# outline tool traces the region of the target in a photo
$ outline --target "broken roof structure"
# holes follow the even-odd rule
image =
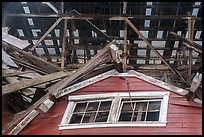
[[[190,102],[190,107],[202,107],[202,8],[202,2],[3,2],[2,9],[2,80],[2,114],[3,134],[12,134],[27,133],[22,130],[40,114],[49,113],[50,108],[57,102],[63,101],[67,95],[89,85],[114,75],[120,77],[130,75],[162,88],[168,91],[174,92],[183,98],[187,104]],[[133,99],[129,96],[131,102],[138,102]],[[202,134],[198,130],[195,134]]]

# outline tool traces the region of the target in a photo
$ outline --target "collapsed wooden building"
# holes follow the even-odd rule
[[[202,43],[202,2],[2,2],[2,108],[2,134],[8,134],[202,134]],[[48,124],[34,125],[44,120]],[[122,95],[118,101],[116,96]],[[108,106],[102,108],[103,103]],[[93,104],[89,109],[89,104]],[[132,128],[131,132],[128,127]]]

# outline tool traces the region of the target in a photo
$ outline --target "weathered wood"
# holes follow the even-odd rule
[[[48,99],[40,105],[39,108],[41,110],[45,113],[54,105],[54,102],[49,99]]]
[[[193,48],[192,49],[199,53],[202,53],[202,46],[196,43],[181,36],[171,31],[169,34],[171,34],[178,39],[188,44],[184,44],[189,48]]]
[[[69,94],[82,88],[94,83],[102,80],[109,77],[110,75],[114,75],[119,73],[114,69],[115,70],[111,70],[102,74],[96,76],[81,82],[74,85],[68,87],[62,90],[61,90],[55,94],[53,95],[57,98],[59,98],[65,95]]]
[[[7,84],[9,85],[2,86],[2,95],[5,95],[19,90],[29,87],[33,86],[47,82],[62,78],[70,75],[70,72],[66,72],[60,71],[62,72],[58,72],[54,73],[39,77],[27,80],[23,80],[12,84]]]
[[[31,51],[32,51],[39,45],[42,40],[44,40],[45,37],[58,25],[62,19],[63,18],[59,18],[48,30],[40,39],[36,42],[30,50]]]
[[[123,67],[123,71],[126,72],[127,67],[126,69],[127,65],[127,23],[128,22],[124,21],[124,49],[123,47],[124,59],[123,57],[124,61],[123,64],[124,62]]]
[[[113,39],[109,36],[103,32],[97,27],[87,19],[85,19],[91,26],[93,29],[95,31],[100,35],[105,37],[107,40],[112,41]],[[74,12],[78,14],[78,15],[82,15],[82,14],[75,10],[71,10],[73,11],[70,11],[70,13]]]
[[[2,62],[5,64],[9,66],[15,67],[19,68],[18,67],[10,57],[10,56],[3,51],[3,48],[2,51]]]
[[[4,46],[12,50],[16,51],[20,54],[22,55],[27,59],[29,59],[29,61],[32,61],[32,65],[38,66],[40,68],[49,73],[60,71],[65,70],[61,68],[56,65],[55,65],[44,60],[36,56],[31,54],[31,53],[26,52],[15,47],[10,46],[5,44],[3,44]]]
[[[42,4],[45,4],[49,6],[54,12],[58,14],[59,12],[57,8],[53,6],[50,2],[42,2]]]
[[[24,13],[7,13],[4,15],[8,16],[23,17],[44,17],[49,18],[66,17],[72,19],[103,19],[107,19],[124,20],[124,17],[126,17],[130,19],[139,19],[152,20],[156,20],[161,19],[159,20],[174,19],[185,20],[189,18],[196,20],[202,20],[202,18],[201,17],[197,17],[190,15],[192,16],[186,15],[176,15],[178,16],[172,15],[139,15],[133,15],[125,16],[121,15],[119,16],[115,14],[83,14],[77,15],[69,13],[60,14],[40,13],[41,14],[37,13],[36,14],[32,13],[28,14]]]
[[[193,41],[193,37],[194,27],[194,20],[192,20],[188,19],[188,39],[192,41]],[[193,62],[192,51],[193,53],[192,49],[189,49],[189,64],[188,79],[189,83],[191,80],[191,74]]]
[[[65,46],[66,42],[67,28],[67,19],[65,19],[64,22],[64,29],[63,33],[64,31],[62,43],[62,48],[61,53],[62,51],[61,62],[61,68],[64,68],[65,62]]]
[[[126,14],[127,8],[127,2],[123,2],[123,14]]]
[[[125,20],[132,29],[140,36],[143,40],[151,49],[161,60],[162,62],[163,60],[164,64],[166,64],[171,71],[175,74],[179,76],[179,77],[183,82],[187,83],[187,82],[183,77],[178,71],[173,69],[166,61],[161,55],[158,51],[155,50],[154,46],[152,46],[149,42],[138,30],[126,17]]]
[[[12,45],[13,46],[14,46],[20,49],[23,49],[30,45],[29,43],[15,37],[9,34],[6,34],[6,33],[2,31],[2,41],[3,41]]]
[[[8,77],[22,75],[22,74],[35,73],[36,76],[40,76],[41,75],[33,71],[24,71],[24,72],[19,70],[9,69],[2,69],[2,77]]]
[[[112,44],[110,47],[111,54],[112,58],[116,63],[120,63],[121,62],[119,49],[118,48],[116,45]]]
[[[199,85],[200,85],[202,78],[202,74],[198,73],[197,72],[193,79],[191,85],[191,87],[189,89],[190,91],[195,92]]]
[[[36,117],[39,113],[37,110],[34,110],[30,112],[17,126],[11,131],[10,131],[9,135],[17,135],[26,125]]]
[[[181,95],[185,95],[190,91],[180,88],[179,88],[175,86],[164,82],[156,79],[152,77],[150,77],[141,73],[131,70],[126,73],[131,74],[132,74],[136,76],[138,78],[146,81],[150,83],[154,84],[158,86],[166,89],[172,91]]]

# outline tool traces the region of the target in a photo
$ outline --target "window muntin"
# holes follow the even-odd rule
[[[75,104],[75,106],[70,118],[69,124],[77,124],[90,123],[103,122],[107,122],[110,111],[111,106],[112,102],[111,100],[99,100],[95,101],[79,102],[77,102]]]
[[[121,108],[120,111],[118,122],[123,121],[121,122],[130,121],[132,122],[137,121],[159,121],[160,109],[162,99],[153,100],[151,99],[147,100],[143,100],[137,99],[132,101],[122,100],[120,108]]]
[[[68,129],[84,128],[103,127],[112,127],[135,126],[154,126],[161,127],[166,126],[167,111],[168,107],[169,92],[165,92],[159,91],[150,92],[146,91],[147,92],[133,92],[129,93],[125,92],[100,94],[91,94],[83,95],[69,96],[69,102],[64,115],[61,122],[59,126],[59,130]],[[135,112],[137,111],[137,116],[138,114],[141,116],[131,117],[132,121],[119,121],[120,114],[123,104],[130,103],[130,94]],[[82,119],[83,115],[79,119],[78,122],[71,122],[71,118],[74,113],[77,114],[84,112],[86,114],[86,108],[89,110],[87,113],[90,112],[97,113],[92,120],[90,120],[91,115],[84,117],[88,117],[87,123],[82,123]],[[96,107],[90,110],[87,103],[88,103],[95,102],[96,106],[98,106],[96,111]],[[112,101],[110,108],[105,105],[104,101]],[[130,110],[131,112],[132,108],[129,104],[125,109]],[[133,103],[140,103],[142,107],[137,106]],[[104,119],[98,119],[102,113]],[[108,111],[108,115],[103,113],[101,111]],[[153,103],[157,104],[155,108]],[[141,108],[145,107],[146,105],[146,110]],[[101,103],[100,108],[98,103]],[[142,114],[142,111],[144,111],[145,114]],[[149,102],[149,106],[147,107],[148,102]],[[142,122],[138,119],[143,120]],[[70,124],[70,122],[73,123],[74,124]],[[107,122],[100,122],[105,121]],[[158,119],[159,116],[159,121]]]

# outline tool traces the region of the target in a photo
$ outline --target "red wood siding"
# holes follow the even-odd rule
[[[192,102],[187,101],[184,97],[173,92],[170,92],[169,102],[168,106],[167,123],[167,127],[120,127],[100,128],[78,129],[62,130],[58,130],[58,126],[60,123],[64,113],[67,106],[67,102],[65,101],[57,103],[45,114],[40,114],[29,124],[19,133],[22,134],[59,134],[63,135],[65,134],[69,135],[78,134],[127,134],[134,134],[139,135],[137,134],[145,135],[143,134],[152,135],[160,135],[169,134],[167,135],[176,134],[180,135],[187,134],[202,134],[202,109],[195,107],[196,105]],[[129,89],[132,93],[132,91],[143,91],[141,92],[150,91],[162,91],[166,92],[167,90],[141,80],[134,77],[126,77],[126,80],[123,80],[117,77],[111,77],[98,82],[97,82],[79,90],[69,95],[93,94],[105,93],[116,92],[123,92],[128,91],[127,82],[128,80],[129,84]]]

